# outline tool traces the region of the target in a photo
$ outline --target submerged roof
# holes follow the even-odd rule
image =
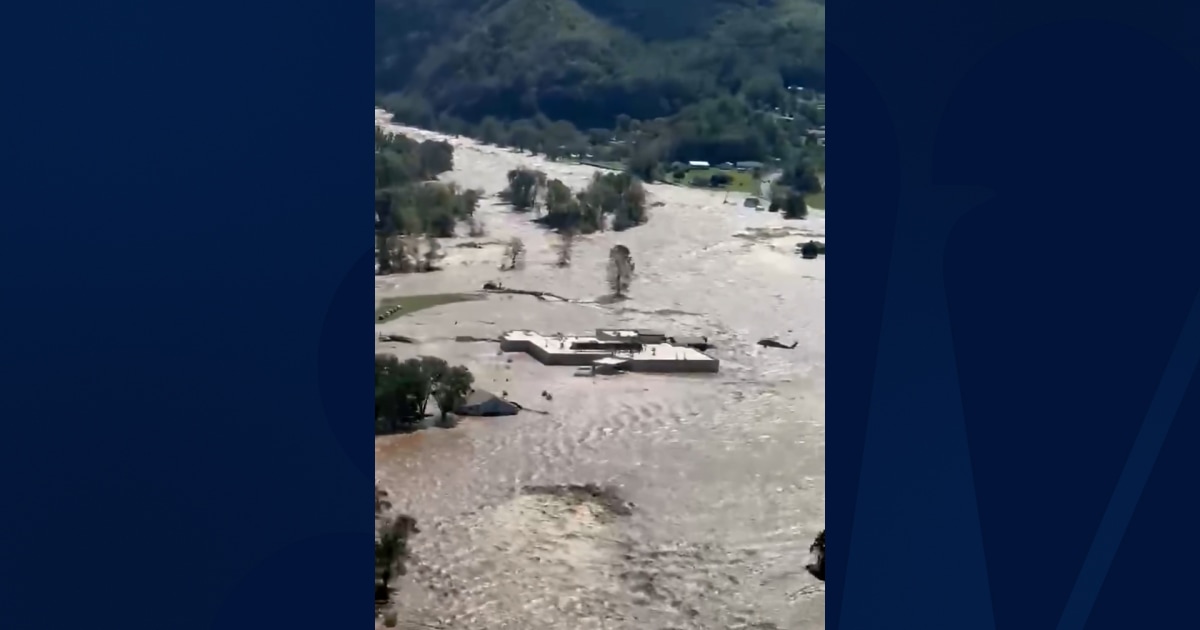
[[[471,406],[483,404],[494,400],[507,403],[506,401],[492,393],[481,389],[476,389],[469,394],[464,402],[464,406]]]

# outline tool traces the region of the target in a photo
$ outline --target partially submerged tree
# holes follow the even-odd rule
[[[811,241],[811,240],[797,247],[802,257],[806,259],[815,259],[819,256],[825,254],[825,244],[818,241]]]
[[[425,271],[431,271],[436,269],[436,263],[445,256],[437,239],[432,236],[427,236],[426,241],[426,251],[424,254]]]
[[[782,201],[782,212],[784,217],[788,219],[803,219],[807,217],[808,210],[804,195],[796,191],[789,191]]]
[[[560,214],[567,210],[574,199],[574,195],[568,186],[558,179],[552,179],[546,185],[546,190],[544,204],[547,215]]]
[[[453,149],[448,143],[435,141],[417,142],[401,135],[386,133],[377,127],[375,137],[375,224],[378,273],[409,273],[435,268],[420,256],[418,239],[422,236],[447,237],[454,236],[457,222],[473,217],[481,192],[474,190],[461,191],[456,185],[431,180],[453,167]]]
[[[569,267],[571,262],[575,237],[575,231],[572,229],[565,229],[560,234],[560,239],[558,245],[558,256],[557,265],[560,267]]]
[[[501,267],[501,270],[513,270],[522,265],[524,261],[525,247],[522,240],[514,236],[509,242],[506,247]]]
[[[535,209],[541,189],[546,186],[546,177],[544,172],[525,168],[518,168],[509,171],[507,175],[508,187],[501,193],[501,197],[510,203],[514,209],[520,212],[526,212]]]
[[[410,555],[408,540],[410,536],[420,532],[416,525],[415,519],[406,515],[398,515],[386,521],[380,528],[375,545],[375,603],[377,612],[390,601],[393,590],[391,583],[393,579],[406,574],[406,563]]]
[[[610,251],[607,270],[608,283],[614,297],[621,298],[625,297],[629,289],[635,270],[635,266],[629,249],[623,245],[616,245]]]
[[[640,181],[629,173],[596,173],[585,192],[584,199],[602,214],[611,214],[613,218],[612,228],[619,231],[645,223],[647,219],[645,191]]]
[[[468,369],[462,366],[455,366],[446,369],[435,382],[433,396],[444,420],[448,414],[458,409],[465,401],[473,386],[474,378]]]
[[[418,427],[425,418],[430,396],[434,397],[439,408],[446,409],[443,404],[454,406],[464,387],[469,388],[474,379],[464,366],[451,367],[442,359],[429,356],[408,359],[402,362],[392,354],[376,354],[375,361],[375,429],[377,435],[407,431]]]

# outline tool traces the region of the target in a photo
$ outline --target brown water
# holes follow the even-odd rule
[[[406,356],[433,354],[470,367],[479,385],[544,413],[464,421],[458,428],[376,439],[376,473],[398,509],[416,516],[423,531],[413,540],[415,559],[397,597],[403,628],[405,621],[457,629],[803,629],[824,627],[824,586],[803,570],[809,544],[824,525],[824,259],[806,262],[793,253],[794,244],[825,232],[823,216],[795,222],[740,206],[742,198],[667,186],[650,186],[652,221],[631,231],[583,237],[569,269],[555,268],[554,237],[493,201],[479,209],[494,244],[478,250],[449,247],[444,272],[377,279],[377,296],[477,290],[485,280],[502,279],[507,286],[550,291],[585,303],[550,303],[523,296],[497,296],[420,311],[375,328],[421,339],[418,345],[380,344],[376,349]],[[488,337],[516,327],[551,332],[585,332],[601,326],[637,327],[708,336],[722,365],[717,375],[643,375],[578,378],[569,367],[545,367],[525,355],[498,354],[497,343],[455,343],[456,335]],[[580,188],[594,169],[556,164],[458,140],[455,171],[446,178],[493,194],[502,188],[506,171],[519,163],[535,166]],[[612,484],[634,507],[631,515],[612,518],[597,507],[520,491],[525,485]],[[630,301],[614,304],[587,303],[603,295],[606,251],[618,242],[631,248],[638,267]],[[522,237],[529,251],[524,270],[497,272],[504,239]],[[759,347],[754,341],[769,336],[799,343],[793,351]]]

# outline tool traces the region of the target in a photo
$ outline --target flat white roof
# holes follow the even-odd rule
[[[597,333],[614,336],[629,337],[635,337],[639,335],[639,332],[635,330],[615,329],[600,329]]]
[[[513,341],[523,340],[539,347],[551,354],[613,355],[614,359],[619,361],[655,359],[689,361],[714,361],[717,360],[693,348],[685,346],[676,346],[669,343],[651,343],[641,344],[641,351],[602,349],[573,349],[570,344],[581,342],[606,343],[602,340],[588,336],[556,336],[548,337],[532,331],[511,331],[503,334],[502,339]]]

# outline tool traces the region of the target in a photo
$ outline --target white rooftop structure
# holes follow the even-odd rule
[[[596,336],[578,336],[572,335],[548,336],[532,331],[511,331],[501,336],[501,349],[510,352],[526,352],[546,365],[590,365],[611,368],[619,367],[637,372],[718,372],[719,360],[690,347],[673,345],[665,341],[665,334],[654,331],[618,330],[598,330]]]
[[[706,161],[689,161],[688,165],[695,168],[710,168],[710,163]]]

